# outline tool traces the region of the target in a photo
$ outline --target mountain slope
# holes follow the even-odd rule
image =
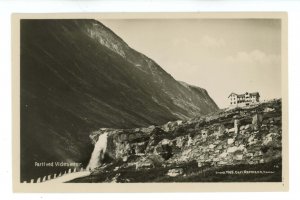
[[[21,169],[22,181],[40,174],[45,175],[46,170],[62,170],[58,169],[34,168],[34,162],[50,162],[54,161],[81,162],[84,166],[89,159],[92,148],[88,136],[91,131],[100,127],[127,128],[161,124],[171,120],[182,119],[208,113],[219,109],[204,89],[184,85],[176,80],[152,60],[130,48],[123,40],[102,24],[95,20],[21,20]]]

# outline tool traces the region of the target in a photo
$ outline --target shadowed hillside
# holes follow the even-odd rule
[[[93,147],[89,138],[90,132],[101,127],[118,128],[128,128],[152,125],[160,125],[172,120],[185,119],[212,112],[218,110],[217,106],[204,89],[183,84],[177,81],[152,60],[144,55],[132,49],[120,38],[105,26],[95,20],[21,20],[21,179],[24,180],[44,175],[49,172],[61,171],[61,169],[49,168],[34,168],[34,162],[64,161],[69,162],[81,162],[84,167],[88,163]]]

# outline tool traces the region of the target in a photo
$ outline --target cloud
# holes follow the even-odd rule
[[[215,47],[217,48],[224,47],[226,44],[225,40],[221,38],[216,38],[209,36],[205,35],[207,36],[203,36],[201,40],[202,45],[208,47]]]
[[[230,63],[251,64],[261,64],[265,65],[276,64],[280,64],[280,56],[275,54],[268,54],[260,50],[254,50],[250,52],[246,52],[242,51],[233,56],[229,56],[225,59]]]

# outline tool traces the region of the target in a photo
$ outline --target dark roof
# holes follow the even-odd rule
[[[255,93],[250,93],[250,96],[260,96],[259,93],[260,92],[253,92]]]
[[[243,94],[237,94],[232,92],[231,94],[230,92],[230,96],[229,94],[228,98],[232,95],[234,94],[235,95],[239,97],[243,97],[247,92]],[[252,92],[254,93],[249,93],[250,96],[260,96],[259,93],[260,92]]]

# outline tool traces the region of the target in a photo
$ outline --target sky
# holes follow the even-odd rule
[[[99,20],[124,40],[129,46],[151,58],[176,79],[194,85],[205,88],[220,108],[224,108],[228,106],[228,102],[227,98],[231,92],[239,93],[252,92],[259,92],[262,99],[281,98],[281,25],[280,20],[274,19],[120,19]]]

